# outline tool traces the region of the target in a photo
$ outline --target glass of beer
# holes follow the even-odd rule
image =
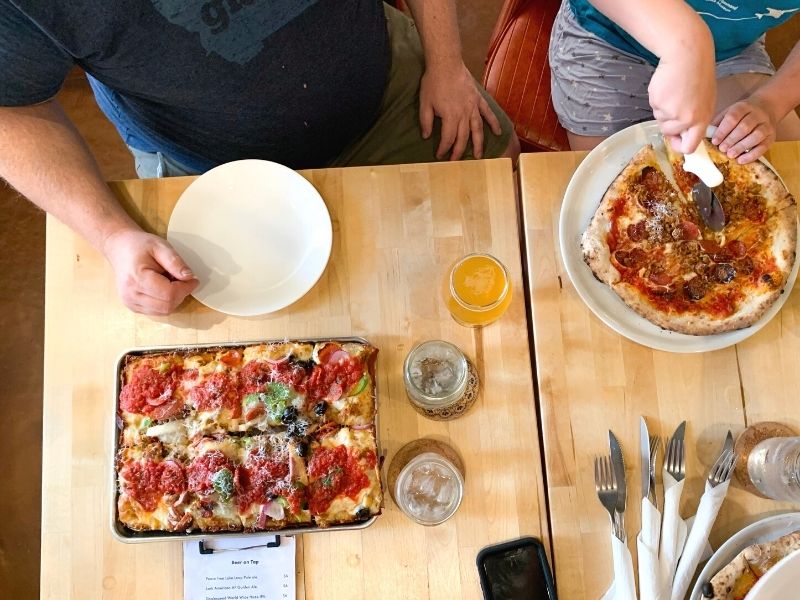
[[[501,262],[489,254],[469,254],[456,262],[450,271],[445,283],[445,303],[452,316],[459,324],[470,327],[476,327],[488,325],[502,316],[511,302],[512,292],[507,270]]]

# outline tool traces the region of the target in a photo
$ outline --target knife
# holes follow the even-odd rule
[[[610,453],[615,476],[617,483],[617,490],[616,513],[619,523],[619,539],[624,542],[626,537],[624,523],[624,514],[626,506],[626,481],[624,461],[620,445],[613,432],[609,430],[609,441]]]
[[[640,457],[641,463],[640,467],[641,471],[642,498],[648,498],[650,495],[650,446],[649,435],[646,423],[643,415],[640,419]]]
[[[657,599],[661,592],[661,571],[658,554],[661,522],[661,515],[656,506],[655,483],[652,474],[653,463],[657,456],[657,447],[652,444],[644,417],[640,417],[640,448],[642,487],[641,510],[641,529],[637,538],[639,580],[640,598]],[[651,447],[656,449],[651,452]]]

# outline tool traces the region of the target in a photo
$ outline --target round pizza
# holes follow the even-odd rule
[[[795,261],[797,230],[796,204],[779,177],[761,161],[741,166],[704,140],[710,156],[723,175],[724,182],[713,190],[725,214],[725,224],[719,232],[706,225],[692,197],[692,189],[699,181],[696,176],[683,170],[683,156],[674,154],[666,143],[667,160],[662,160],[650,144],[639,151],[609,187],[582,238],[583,257],[597,278],[611,287],[627,305],[649,321],[665,329],[692,335],[709,335],[748,327],[758,320],[783,292]]]
[[[708,582],[704,582],[701,589],[703,598],[708,598],[714,600],[744,600],[748,593],[760,578],[782,559],[795,551],[800,550],[800,530],[781,537],[772,541],[749,546],[743,550],[729,563],[724,567]]]

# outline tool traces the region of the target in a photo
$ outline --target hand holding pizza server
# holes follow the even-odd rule
[[[780,0],[769,4],[764,0],[747,0],[736,6],[699,0],[644,0],[636,3],[628,0],[564,0],[555,22],[550,47],[553,103],[562,125],[567,129],[571,149],[591,149],[612,134],[638,122],[655,118],[674,149],[684,154],[694,151],[710,123],[720,126],[712,141],[730,158],[738,159],[740,164],[750,163],[762,155],[774,140],[800,140],[800,120],[794,110],[800,103],[800,44],[794,50],[777,73],[764,47],[764,33],[800,11],[797,0]]]

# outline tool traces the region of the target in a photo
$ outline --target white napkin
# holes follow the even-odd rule
[[[695,572],[708,543],[708,536],[727,493],[730,481],[726,481],[712,488],[707,481],[705,491],[701,498],[695,519],[686,541],[682,555],[678,564],[672,588],[671,600],[683,600],[694,576]]]
[[[614,581],[612,585],[602,597],[602,600],[636,600],[636,592],[633,568],[631,555],[627,546],[616,537],[612,533],[611,538],[612,551],[614,570]]]
[[[661,514],[647,498],[642,498],[641,516],[642,528],[637,538],[639,581],[639,592],[642,599],[655,600],[661,597],[662,592],[660,583],[661,579],[658,555],[659,537],[659,532],[661,521]],[[669,598],[666,593],[663,598]]]
[[[663,521],[661,536],[659,558],[662,585],[666,592],[666,596],[670,595],[676,567],[683,548],[687,533],[687,525],[681,518],[679,514],[680,499],[684,485],[684,480],[677,482],[665,469],[663,473],[664,495],[665,495]]]

